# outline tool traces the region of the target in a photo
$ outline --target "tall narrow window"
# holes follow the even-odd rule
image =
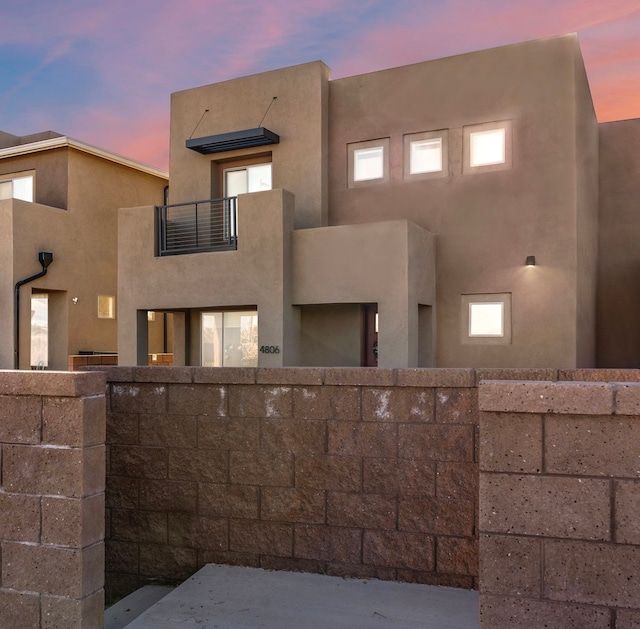
[[[258,328],[257,311],[231,311],[229,312],[203,312],[201,318],[201,360],[202,366],[224,367],[257,367],[258,355]]]
[[[48,295],[45,293],[32,293],[31,298],[31,321],[30,364],[33,369],[44,369],[48,367],[48,332],[49,328],[48,321]]]

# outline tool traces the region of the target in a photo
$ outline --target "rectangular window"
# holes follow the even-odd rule
[[[512,124],[510,120],[466,126],[463,130],[463,143],[464,162],[463,169],[465,173],[484,172],[507,169],[511,167]]]
[[[511,293],[498,293],[496,294],[473,294],[461,296],[461,340],[463,344],[511,344]]]
[[[34,194],[34,175],[14,176],[4,176],[0,175],[0,200],[12,198],[29,202],[33,202]]]
[[[227,312],[203,312],[201,316],[201,366],[224,367],[256,367],[258,362],[258,326],[257,311],[231,311]]]
[[[237,168],[224,170],[224,197],[234,197],[240,194],[263,191],[272,189],[272,163],[266,163]]]
[[[115,296],[98,296],[98,318],[107,319],[115,319]]]
[[[362,187],[389,181],[389,138],[383,138],[378,140],[372,140],[349,144],[347,146],[348,170],[348,187]]]

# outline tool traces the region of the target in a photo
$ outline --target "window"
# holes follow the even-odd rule
[[[372,148],[360,149],[354,150],[354,181],[365,181],[382,178],[384,174],[384,165],[383,167],[384,152],[382,146],[372,147]]]
[[[258,362],[258,324],[257,311],[203,312],[201,316],[201,366],[226,367],[256,367]]]
[[[256,192],[272,189],[272,163],[265,163],[224,170],[224,197],[234,197],[240,194]]]
[[[34,175],[6,176],[0,175],[0,200],[9,199],[13,198],[29,202],[33,202],[34,194]]]
[[[115,319],[115,296],[98,296],[98,318],[107,319]]]
[[[483,172],[495,170],[500,170],[511,167],[511,121],[506,121],[475,125],[464,128],[464,172]]]
[[[475,132],[470,134],[470,165],[473,167],[504,163],[505,159],[505,129],[496,129],[485,131]]]
[[[48,366],[48,350],[49,328],[48,305],[48,293],[34,293],[31,296],[31,328],[30,351],[30,362],[32,369],[46,369]]]
[[[469,304],[469,336],[474,337],[491,336],[504,337],[504,302],[469,303]]]
[[[447,130],[408,134],[404,136],[404,178],[409,180],[447,176],[448,172],[448,134]]]
[[[462,295],[461,304],[461,332],[462,342],[466,344],[506,344],[511,343],[511,294],[506,293],[486,294]]]
[[[388,158],[389,146],[389,138],[356,143],[347,145],[348,159],[348,187],[357,187],[380,183],[388,180],[389,176]]]

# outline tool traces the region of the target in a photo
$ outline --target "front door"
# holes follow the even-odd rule
[[[366,304],[362,306],[362,339],[361,366],[378,367],[378,308],[377,304]]]

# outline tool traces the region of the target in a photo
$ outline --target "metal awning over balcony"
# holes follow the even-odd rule
[[[280,139],[278,135],[263,127],[257,128],[186,140],[186,147],[202,154],[209,154],[222,152],[245,148],[249,148],[279,143]]]

